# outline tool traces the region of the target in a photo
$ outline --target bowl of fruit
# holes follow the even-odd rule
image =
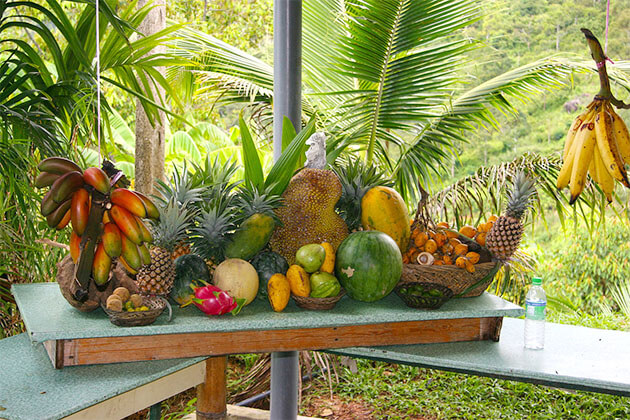
[[[119,286],[107,299],[106,304],[103,309],[112,323],[118,326],[139,326],[148,325],[154,322],[167,306],[169,307],[169,321],[170,319],[170,307],[165,299],[159,296],[144,296],[137,294],[131,294],[128,289]]]

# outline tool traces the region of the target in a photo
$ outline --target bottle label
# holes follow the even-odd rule
[[[533,320],[545,320],[545,316],[546,302],[536,302],[526,301],[526,318]]]

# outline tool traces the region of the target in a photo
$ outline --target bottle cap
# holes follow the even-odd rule
[[[542,279],[539,277],[533,277],[532,280],[532,284],[535,285],[541,285],[542,283]]]

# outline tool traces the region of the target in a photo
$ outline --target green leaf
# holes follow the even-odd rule
[[[297,133],[296,134],[295,128],[289,118],[283,115],[282,134],[282,151],[284,151],[295,137]]]
[[[303,149],[306,141],[315,131],[315,118],[312,118],[305,128],[300,131],[283,152],[281,156],[272,168],[266,179],[265,184],[266,188],[273,186],[270,193],[280,195],[287,187],[296,167],[296,165],[303,153]]]
[[[241,114],[239,117],[239,126],[241,134],[242,146],[242,155],[245,177],[245,182],[259,189],[263,187],[265,182],[262,167],[255,144],[252,139],[251,134]]]
[[[168,143],[167,141],[166,150],[167,156],[177,156],[178,154],[185,153],[190,156],[193,161],[201,161],[201,154],[198,148],[193,139],[187,132],[181,131],[176,131],[173,135]]]

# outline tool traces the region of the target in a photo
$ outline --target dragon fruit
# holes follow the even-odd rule
[[[196,306],[203,312],[208,315],[222,315],[226,313],[238,314],[246,299],[235,299],[221,289],[211,284],[206,284],[203,286],[197,287],[191,286],[194,291],[194,297],[186,305],[192,303]]]

